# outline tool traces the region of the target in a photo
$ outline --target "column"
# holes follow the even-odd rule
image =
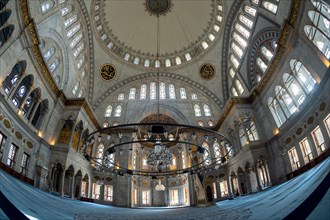
[[[227,188],[228,192],[228,197],[231,198],[233,197],[231,186],[229,178],[229,175],[226,175]]]
[[[64,189],[65,175],[65,168],[63,165],[62,170],[63,170],[61,178],[61,185],[59,187],[59,192],[62,197],[64,194]]]
[[[261,191],[262,189],[260,182],[260,181],[258,173],[258,166],[255,166],[255,170],[254,168],[257,182],[257,191]]]
[[[73,198],[74,198],[75,190],[75,180],[74,175],[73,173],[70,177],[70,181],[71,187],[70,185],[71,190],[70,191],[70,197]]]

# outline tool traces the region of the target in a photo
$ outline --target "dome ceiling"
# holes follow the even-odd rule
[[[97,34],[97,37],[104,50],[109,54],[113,55],[118,59],[134,66],[155,68],[156,67],[168,67],[177,66],[201,56],[209,50],[217,39],[221,30],[222,12],[222,6],[215,0],[200,1],[192,0],[151,0],[118,1],[97,0],[93,2],[92,9],[93,26]],[[159,62],[156,60],[157,48],[159,48]]]

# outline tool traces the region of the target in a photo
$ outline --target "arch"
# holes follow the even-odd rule
[[[18,83],[20,80],[26,69],[27,63],[24,59],[23,61],[19,61],[19,62],[15,64],[11,71],[6,77],[3,82],[2,85],[6,94],[9,95],[10,95],[13,89]]]
[[[29,93],[31,88],[33,84],[34,79],[33,75],[29,74],[31,75],[26,76],[22,79],[15,92],[12,98],[12,102],[17,108],[21,108],[25,99]]]
[[[70,165],[65,172],[64,181],[63,191],[64,195],[66,195],[70,197],[72,197],[73,193],[73,185],[72,185],[74,173],[75,173],[73,165]]]
[[[4,0],[0,1],[0,11],[6,6],[9,1],[10,0]]]
[[[51,182],[51,190],[56,192],[60,192],[62,185],[61,187],[61,183],[63,172],[62,165],[59,163],[58,163],[53,167],[52,171]]]
[[[25,102],[22,109],[22,114],[30,120],[33,113],[40,99],[41,95],[41,90],[40,88],[36,88],[31,92],[25,101]]]
[[[0,28],[2,28],[2,27],[8,20],[11,15],[11,10],[5,10],[1,12],[0,13]]]
[[[44,99],[39,105],[35,113],[31,123],[35,128],[40,129],[43,121],[49,109],[49,103],[48,99]]]
[[[78,170],[77,174],[75,175],[74,182],[75,186],[74,187],[74,197],[76,198],[80,198],[82,185],[82,174],[81,170]]]
[[[9,25],[4,28],[0,30],[0,47],[6,43],[11,36],[14,30],[14,25]]]
[[[61,131],[58,139],[58,143],[62,143],[65,144],[69,143],[70,137],[71,137],[71,133],[73,126],[74,123],[72,119],[72,118],[71,114],[65,121]]]

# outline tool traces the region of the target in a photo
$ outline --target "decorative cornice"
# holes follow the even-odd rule
[[[274,57],[272,62],[259,84],[259,86],[254,89],[250,94],[249,98],[230,98],[227,103],[221,116],[215,128],[217,130],[219,129],[228,115],[232,108],[236,104],[251,104],[263,91],[268,83],[270,78],[273,76],[278,65],[287,49],[286,45],[288,41],[289,35],[294,31],[293,28],[296,24],[298,17],[299,9],[302,4],[300,0],[293,0],[291,12],[288,18],[284,23],[278,42],[278,48],[277,52]],[[225,44],[225,39],[224,42]]]

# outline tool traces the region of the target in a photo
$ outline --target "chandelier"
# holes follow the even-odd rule
[[[174,123],[162,123],[158,122],[150,123],[140,122],[142,123],[125,124],[103,128],[93,132],[86,137],[83,144],[83,153],[93,166],[101,170],[122,175],[135,175],[156,177],[196,172],[202,170],[210,171],[217,169],[226,164],[231,157],[233,152],[231,144],[227,137],[220,133],[207,128]],[[127,158],[134,154],[141,157],[145,156],[147,167],[141,168],[131,166],[130,163],[113,160],[114,156],[120,157],[126,155]],[[185,154],[189,162],[184,166],[177,166],[172,169],[173,157],[174,154],[178,155]],[[210,148],[216,145],[218,146],[221,153],[216,156],[212,154]],[[104,150],[102,150],[102,154],[95,153],[100,145],[104,146]]]

